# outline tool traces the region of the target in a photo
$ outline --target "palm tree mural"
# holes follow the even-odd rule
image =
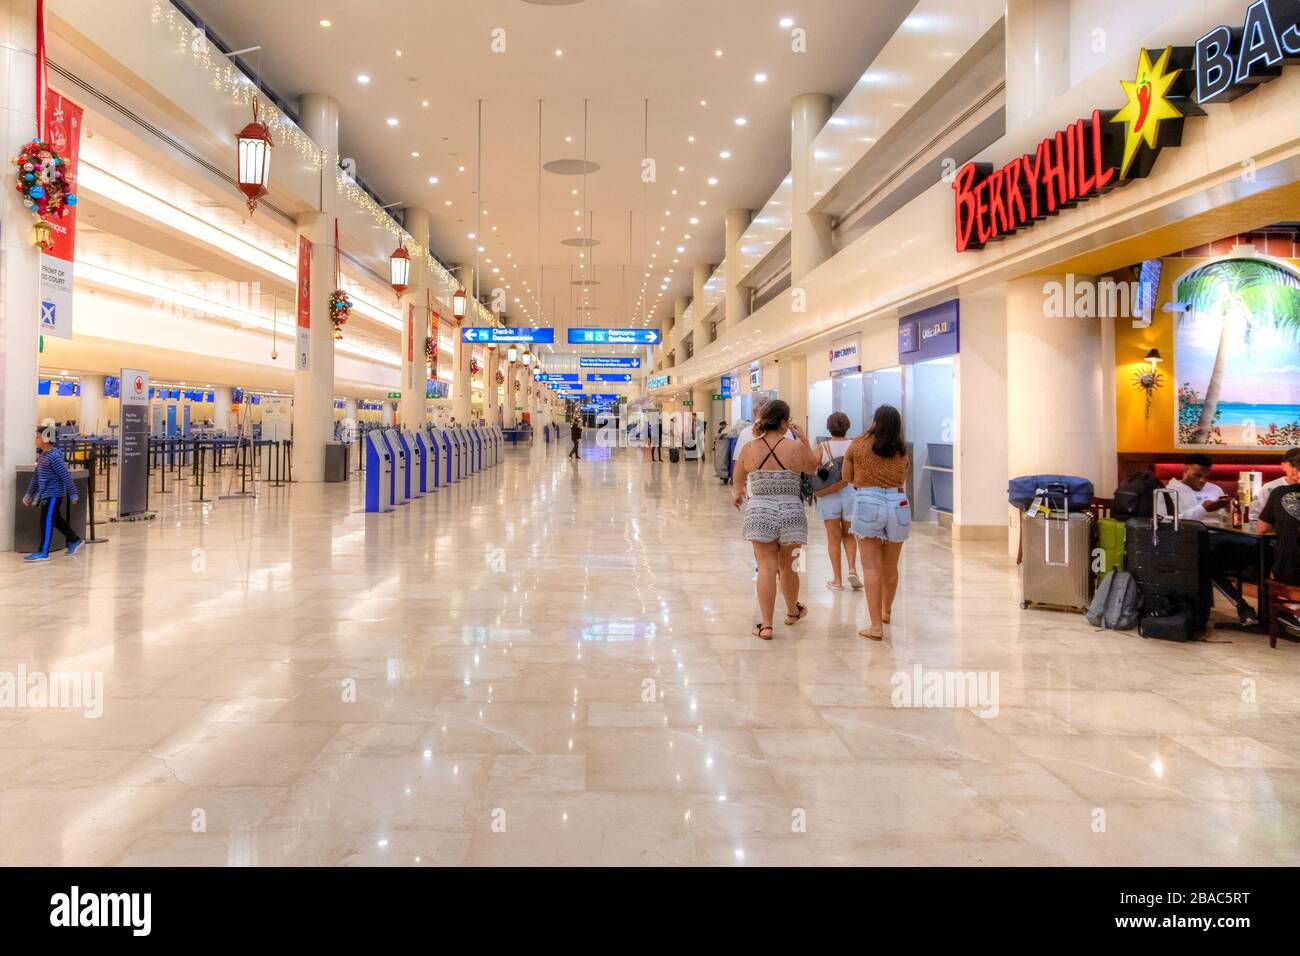
[[[1191,433],[1191,444],[1204,444],[1209,441],[1217,415],[1228,353],[1236,335],[1249,347],[1254,329],[1267,325],[1300,341],[1300,276],[1280,264],[1262,258],[1237,258],[1218,261],[1194,269],[1176,283],[1174,298],[1180,304],[1179,321],[1186,315],[1208,317],[1217,313],[1221,323],[1219,344],[1197,423]]]

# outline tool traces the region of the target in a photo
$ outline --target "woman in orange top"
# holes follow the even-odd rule
[[[889,404],[876,409],[872,424],[865,434],[856,438],[843,457],[842,477],[855,488],[850,533],[857,539],[870,616],[870,628],[858,631],[861,636],[877,641],[884,640],[883,624],[890,622],[892,606],[899,580],[898,565],[902,547],[910,531],[911,511],[905,490],[910,464],[899,411]]]

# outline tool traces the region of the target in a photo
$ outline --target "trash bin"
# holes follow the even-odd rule
[[[325,482],[344,482],[348,481],[349,463],[349,445],[339,441],[326,442],[324,477]]]
[[[32,464],[18,467],[15,495],[14,550],[20,553],[33,553],[39,550],[43,543],[44,529],[40,522],[41,508],[22,505],[22,498],[36,466]],[[84,538],[86,533],[88,471],[83,468],[69,468],[70,473],[77,489],[78,503],[73,505],[65,499],[59,507],[66,510],[69,523],[79,536]],[[65,548],[66,538],[57,530],[52,530],[50,547],[51,551]]]

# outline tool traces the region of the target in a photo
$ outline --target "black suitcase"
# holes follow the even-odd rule
[[[680,450],[674,447],[669,450],[669,457],[670,463],[678,463],[680,460]]]
[[[1213,599],[1209,550],[1209,531],[1202,522],[1178,520],[1175,495],[1168,513],[1175,515],[1173,521],[1156,517],[1149,519],[1132,518],[1126,524],[1126,565],[1137,581],[1146,607],[1176,602],[1186,609],[1189,625],[1196,634],[1204,629],[1209,620]],[[1161,490],[1157,495],[1173,493]],[[1153,513],[1160,514],[1158,505]]]

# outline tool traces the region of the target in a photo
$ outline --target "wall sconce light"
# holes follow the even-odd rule
[[[1155,370],[1159,363],[1163,362],[1163,358],[1158,348],[1152,348],[1145,357],[1145,361],[1150,364],[1151,369]]]
[[[1163,386],[1164,378],[1158,370],[1158,366],[1163,360],[1159,348],[1152,348],[1144,358],[1145,367],[1140,367],[1134,374],[1132,383],[1134,387],[1142,390],[1145,394],[1145,418],[1149,420],[1154,392]]]

